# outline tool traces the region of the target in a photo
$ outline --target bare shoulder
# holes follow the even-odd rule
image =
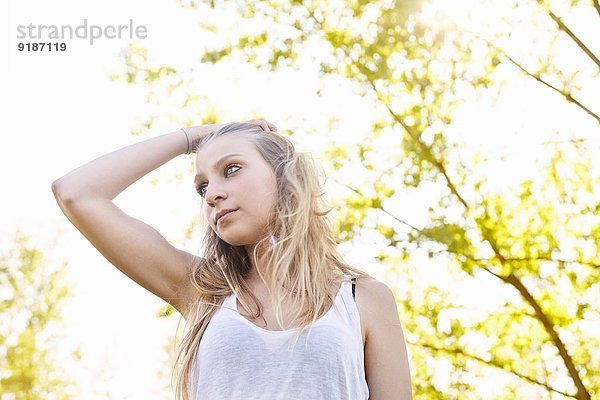
[[[367,277],[360,277],[356,282],[356,301],[360,316],[364,326],[364,339],[368,339],[369,333],[373,331],[374,325],[380,324],[382,320],[389,320],[395,322],[398,318],[398,312],[395,297],[393,292],[387,284],[376,279]]]
[[[388,285],[375,279],[363,278],[363,286],[357,286],[357,306],[361,315],[361,323],[364,316],[366,332],[364,352],[365,360],[365,375],[369,387],[370,399],[395,399],[410,400],[412,396],[410,370],[405,338],[401,324],[395,297],[393,292]]]
[[[395,303],[393,292],[387,284],[376,279],[368,277],[359,277],[356,281],[356,288],[361,290],[361,303],[366,306],[374,306],[381,305],[381,302],[388,302],[393,299]]]

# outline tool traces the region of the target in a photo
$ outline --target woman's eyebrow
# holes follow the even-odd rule
[[[226,160],[229,158],[236,156],[242,156],[242,154],[236,153],[232,153],[223,156],[215,163],[212,169],[215,170]],[[195,175],[194,182],[196,186],[200,178],[204,177],[204,173],[200,172]]]

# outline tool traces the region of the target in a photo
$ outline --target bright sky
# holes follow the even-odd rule
[[[0,246],[4,249],[8,244],[7,238],[17,227],[34,236],[32,242],[44,248],[51,262],[69,261],[69,276],[75,286],[75,292],[64,313],[68,329],[60,350],[67,353],[80,344],[84,358],[67,373],[79,381],[77,398],[124,398],[164,398],[164,365],[162,348],[175,329],[177,318],[157,319],[155,314],[163,302],[131,281],[108,263],[66,219],[57,206],[50,189],[53,180],[91,159],[142,139],[129,134],[137,118],[145,113],[145,102],[141,91],[109,81],[108,76],[121,67],[115,53],[126,46],[128,39],[100,40],[90,47],[85,40],[68,40],[69,51],[62,53],[23,54],[16,51],[16,26],[29,24],[80,25],[86,17],[89,24],[104,25],[134,24],[147,26],[148,38],[143,40],[153,61],[183,68],[194,65],[194,74],[205,77],[197,90],[212,94],[216,109],[233,120],[258,112],[280,127],[302,128],[303,121],[310,120],[310,126],[326,131],[328,114],[338,115],[337,139],[343,140],[342,134],[369,129],[371,106],[351,93],[350,89],[331,81],[323,100],[314,96],[317,84],[312,76],[283,72],[274,78],[239,65],[217,68],[197,65],[195,45],[202,42],[191,13],[178,7],[175,1],[74,1],[12,0],[0,6],[0,50],[11,57],[0,65],[0,107],[4,132],[0,139],[0,169],[4,188],[0,216]],[[540,121],[546,121],[559,131],[573,125],[573,118],[542,118],[561,108],[562,103],[532,82],[518,78],[515,85],[506,88],[507,94],[493,107],[484,100],[464,108],[456,134],[471,134],[473,143],[508,154],[519,167],[512,170],[514,174],[527,171],[532,149],[540,148],[541,133],[548,130]],[[152,225],[169,240],[183,241],[185,227],[196,214],[198,202],[191,185],[192,176],[188,176],[188,184],[160,183],[159,187],[149,185],[152,177],[168,177],[186,167],[187,160],[182,157],[162,167],[129,188],[114,201],[127,213]],[[425,223],[426,214],[417,212],[424,200],[421,194],[397,204],[396,214],[418,226]],[[354,247],[347,259],[376,276],[384,276],[373,267],[373,247],[366,243],[361,247]],[[154,127],[147,137],[166,133],[179,128],[175,122]],[[483,284],[469,293],[475,301],[493,288]],[[512,175],[491,166],[489,172],[495,182]],[[506,139],[524,131],[531,132],[517,141]],[[232,79],[243,68],[247,69],[246,79]],[[484,135],[477,128],[483,124],[489,131]],[[191,244],[185,249],[195,253],[198,246]],[[536,98],[537,109],[530,106],[532,96]],[[582,121],[583,132],[592,126]],[[432,262],[422,258],[423,268]]]

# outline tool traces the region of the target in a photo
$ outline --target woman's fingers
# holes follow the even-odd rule
[[[267,122],[268,126],[269,127],[271,131],[276,132],[277,132],[277,128],[274,124]]]
[[[261,127],[264,131],[268,131],[277,132],[277,127],[273,124],[263,119],[253,119],[255,120],[250,120],[246,122],[253,123],[254,123]]]

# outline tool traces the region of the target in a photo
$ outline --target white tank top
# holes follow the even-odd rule
[[[341,400],[365,400],[369,397],[364,368],[364,354],[359,314],[352,293],[352,283],[349,276],[343,282],[330,310],[301,335],[296,346],[292,348],[294,334],[299,328],[277,331],[268,330],[257,326],[238,313],[236,298],[234,292],[225,299],[222,307],[213,316],[203,335],[193,367],[192,388],[195,400]]]

